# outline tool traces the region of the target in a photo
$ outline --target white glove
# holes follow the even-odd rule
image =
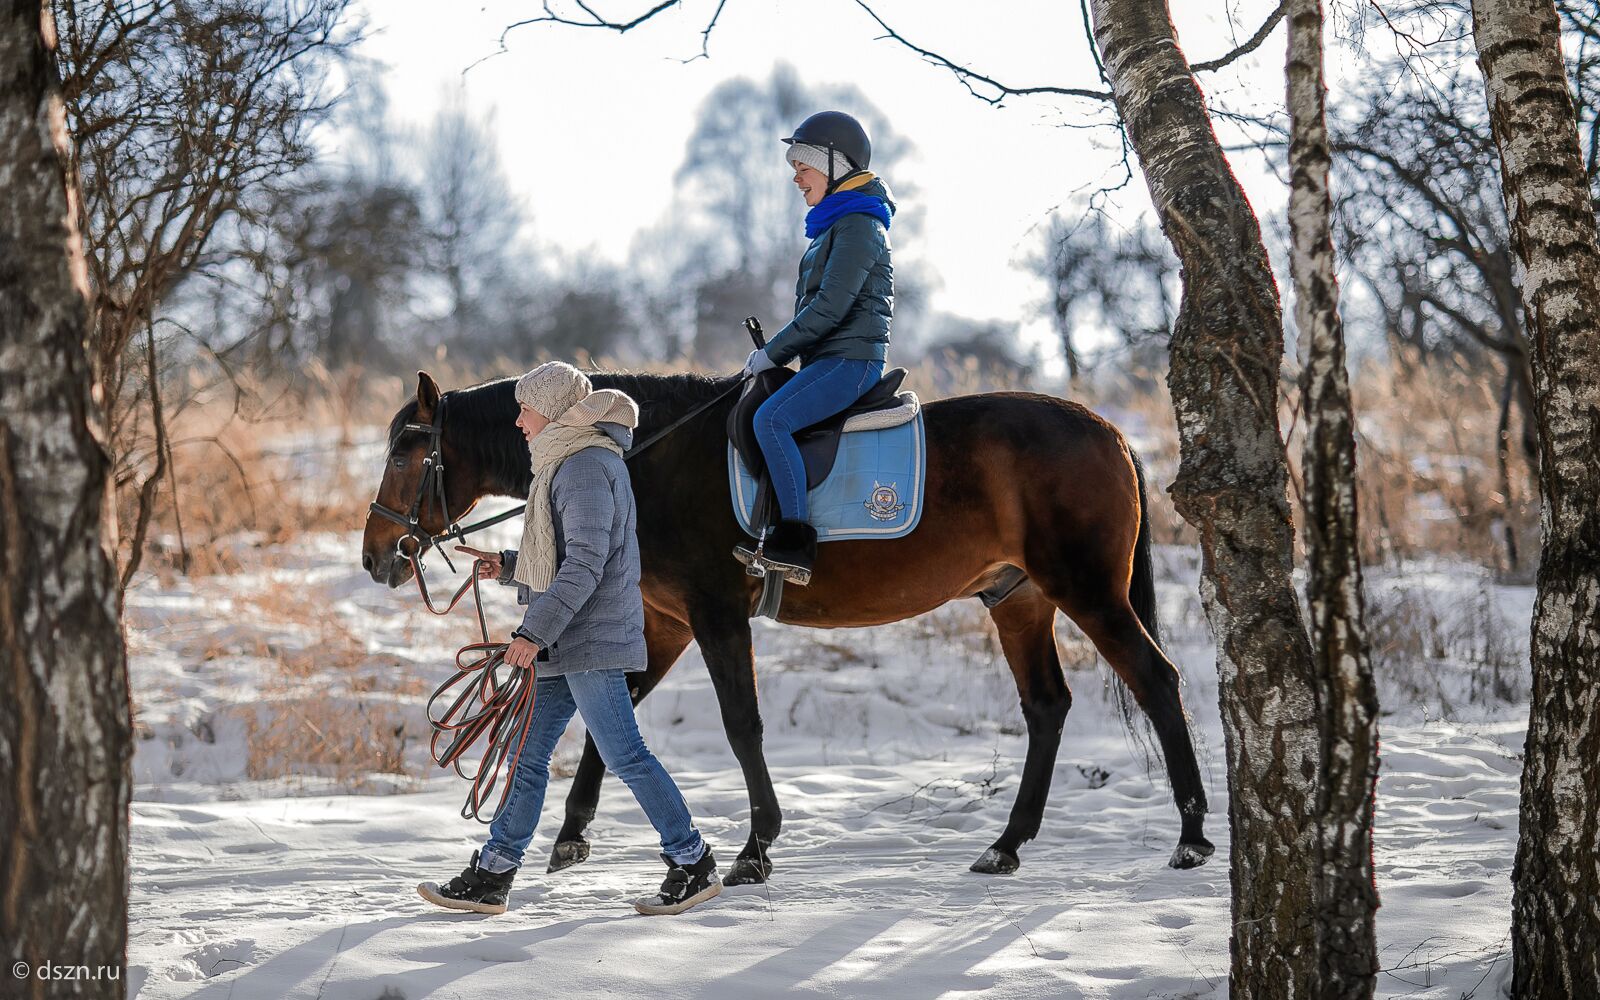
[[[778,367],[767,354],[764,349],[757,349],[752,351],[747,360],[743,369],[743,373],[750,374],[757,374]]]

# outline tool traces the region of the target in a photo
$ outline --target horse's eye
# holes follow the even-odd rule
[[[395,456],[391,458],[391,466],[397,470],[404,470],[409,461],[406,456]]]

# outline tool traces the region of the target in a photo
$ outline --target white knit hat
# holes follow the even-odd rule
[[[804,164],[828,177],[829,150],[818,146],[797,142],[789,145],[785,155],[788,162]],[[856,169],[847,156],[838,150],[832,150],[833,164],[832,179],[836,180],[850,174]]]
[[[561,361],[551,361],[540,365],[520,377],[515,387],[514,395],[519,404],[531,408],[549,420],[578,425],[607,421],[619,423],[629,427],[637,426],[638,406],[630,397],[617,390],[595,390],[587,376],[571,365]]]

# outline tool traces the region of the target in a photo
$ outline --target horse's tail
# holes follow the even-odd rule
[[[1140,517],[1133,558],[1132,574],[1129,587],[1129,601],[1136,615],[1158,648],[1163,647],[1160,631],[1151,545],[1150,515],[1145,472],[1137,454],[1130,446],[1129,453],[1135,469],[1140,507]]]
[[[1137,454],[1130,444],[1128,451],[1135,470],[1140,511],[1139,527],[1136,537],[1128,598],[1134,613],[1157,646],[1161,646],[1152,552],[1149,509],[1145,471]],[[1137,706],[1131,690],[1118,678],[1112,681],[1116,705],[1131,745],[1144,759],[1147,773],[1154,773],[1156,759],[1152,744],[1152,734],[1148,717],[1136,710]]]

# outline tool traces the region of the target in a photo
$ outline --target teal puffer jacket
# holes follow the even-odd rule
[[[857,213],[843,216],[813,240],[800,262],[795,317],[767,343],[766,354],[776,365],[785,365],[798,355],[803,366],[820,357],[886,361],[893,305],[893,273],[888,230],[878,218]],[[875,179],[855,190],[881,198],[892,215],[896,207],[882,181]]]

